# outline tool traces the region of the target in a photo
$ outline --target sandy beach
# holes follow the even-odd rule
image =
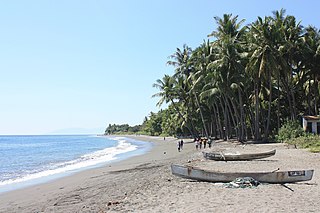
[[[320,154],[290,147],[284,144],[249,144],[245,146],[235,143],[219,142],[214,144],[212,149],[226,149],[242,151],[256,151],[277,149],[277,154],[267,159],[244,162],[218,162],[206,160],[202,157],[201,151],[197,151],[192,141],[185,140],[184,148],[181,152],[177,152],[176,139],[170,138],[139,136],[129,136],[137,140],[155,142],[154,148],[144,155],[136,156],[129,159],[99,168],[84,171],[47,183],[5,193],[0,195],[0,212],[105,212],[217,212],[221,211],[234,212],[319,212],[320,183]],[[172,163],[195,165],[220,171],[272,171],[277,168],[281,170],[298,169],[315,169],[312,181],[283,185],[277,184],[262,184],[254,188],[226,188],[223,184],[200,182],[179,178],[171,174],[170,167]]]

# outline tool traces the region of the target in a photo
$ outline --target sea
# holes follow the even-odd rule
[[[29,136],[0,136],[0,193],[6,192],[33,185],[50,181],[84,170],[101,166],[126,159],[134,156],[144,154],[152,148],[153,144],[150,142],[144,142],[122,137],[111,137],[92,135],[37,135]]]

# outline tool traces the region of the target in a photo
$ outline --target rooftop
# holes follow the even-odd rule
[[[309,120],[320,120],[320,116],[302,116],[304,119]]]

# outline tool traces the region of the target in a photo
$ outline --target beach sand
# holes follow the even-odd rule
[[[155,143],[154,148],[144,155],[136,156],[129,159],[99,168],[84,171],[46,183],[6,193],[0,195],[0,212],[122,212],[217,212],[221,211],[234,212],[320,212],[320,189],[319,185],[320,153],[311,153],[304,150],[291,148],[283,144],[249,144],[245,146],[235,143],[229,143],[223,142],[215,143],[212,149],[223,149],[241,151],[261,151],[277,149],[276,155],[266,159],[244,162],[218,162],[206,160],[202,157],[201,151],[196,151],[194,144],[191,140],[185,140],[184,148],[181,152],[177,152],[176,139],[170,138],[139,136],[129,136],[133,139],[144,141],[151,141]],[[227,188],[222,184],[192,181],[171,175],[170,167],[172,163],[201,166],[218,171],[272,171],[277,168],[281,170],[296,169],[314,169],[315,173],[311,181],[283,185],[277,184],[262,184],[255,188]]]

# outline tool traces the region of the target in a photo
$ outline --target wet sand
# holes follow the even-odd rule
[[[243,146],[236,143],[217,142],[211,149],[219,150],[223,149],[249,152],[270,150],[275,148],[277,151],[276,155],[266,159],[244,162],[220,162],[210,161],[203,158],[200,150],[196,151],[192,141],[185,140],[184,148],[181,152],[177,152],[176,139],[170,138],[139,136],[129,136],[135,139],[155,142],[154,148],[144,155],[133,157],[129,159],[99,168],[83,171],[76,174],[46,183],[6,193],[0,195],[0,212],[130,212],[215,212],[219,211],[238,212],[318,212],[320,208],[319,200],[320,194],[319,180],[320,162],[320,154],[298,149],[291,148],[283,144],[250,144]],[[195,165],[220,171],[271,171],[278,168],[282,170],[297,169],[315,169],[312,181],[282,185],[278,184],[262,184],[255,188],[226,188],[223,184],[200,182],[179,178],[171,174],[170,167],[172,163]]]

